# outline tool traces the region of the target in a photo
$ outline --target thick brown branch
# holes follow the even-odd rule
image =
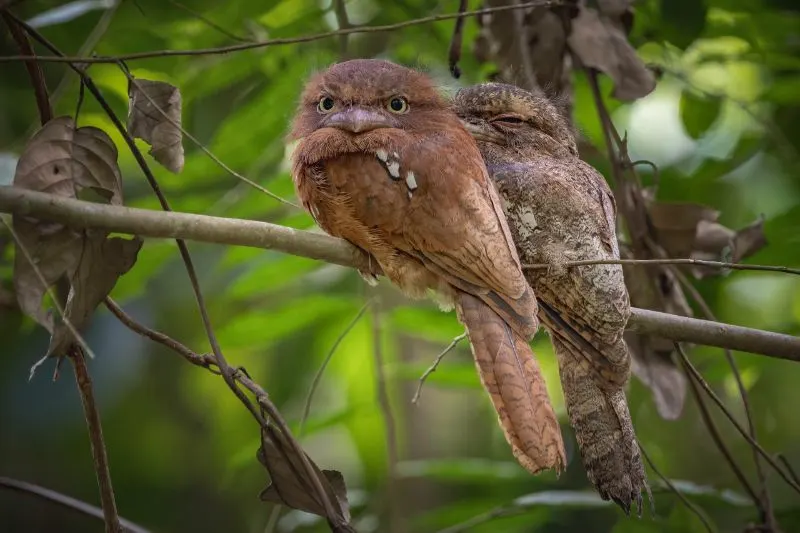
[[[6,186],[0,188],[0,212],[4,212],[60,222],[76,228],[93,228],[154,238],[179,238],[203,242],[270,249],[340,265],[370,270],[369,262],[364,254],[343,240],[316,233],[288,228],[263,222],[112,206],[70,199]],[[739,350],[800,362],[800,338],[782,334],[634,308],[628,328],[640,333],[657,335],[675,340]]]

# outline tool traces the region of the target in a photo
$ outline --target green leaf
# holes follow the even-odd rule
[[[715,97],[710,97],[700,96],[688,90],[684,90],[681,96],[680,107],[680,113],[682,121],[687,132],[692,138],[697,139],[701,137],[707,132],[717,119],[720,113],[722,105],[722,99]]]
[[[672,44],[682,49],[686,48],[698,38],[705,28],[708,7],[705,0],[661,0],[660,7],[660,18],[663,25],[661,32],[664,38]]]
[[[530,480],[530,476],[518,463],[509,461],[503,462],[493,461],[477,458],[460,458],[449,460],[445,459],[437,460],[411,460],[399,462],[396,467],[397,476],[408,478],[422,477],[439,481],[465,483],[487,483],[514,480]]]

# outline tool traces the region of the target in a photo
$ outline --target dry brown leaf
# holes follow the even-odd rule
[[[664,249],[671,258],[691,258],[704,260],[728,262],[737,262],[755,253],[767,244],[763,229],[763,219],[759,219],[750,225],[738,231],[732,230],[717,222],[720,212],[699,204],[650,202],[648,208],[655,231],[654,238]],[[698,279],[709,276],[722,274],[724,270],[709,267],[693,266],[690,271]]]
[[[682,412],[685,399],[687,382],[684,374],[672,361],[671,350],[663,352],[654,349],[650,346],[651,338],[633,334],[625,333],[625,341],[634,356],[632,358],[632,373],[650,389],[659,415],[666,420],[677,420]]]
[[[140,79],[130,83],[129,90],[129,105],[128,128],[130,134],[145,141],[151,145],[150,154],[162,165],[173,173],[180,173],[184,165],[184,152],[182,143],[181,118],[182,97],[178,88],[165,82]]]
[[[285,504],[289,507],[325,517],[338,524],[345,525],[350,522],[349,506],[346,494],[346,489],[342,475],[338,471],[326,470],[321,471],[312,460],[308,458],[337,514],[335,517],[327,517],[323,503],[316,498],[313,480],[308,478],[300,456],[295,452],[287,438],[277,430],[272,430],[268,435],[262,432],[262,444],[257,453],[258,460],[267,468],[271,479],[270,485],[261,492],[260,497],[263,501]]]
[[[93,127],[76,128],[71,117],[59,117],[50,121],[37,132],[27,144],[17,163],[13,186],[74,198],[80,189],[90,188],[99,192],[113,204],[122,204],[121,178],[117,162],[117,149],[113,142],[103,131]],[[19,241],[14,266],[14,285],[20,309],[53,333],[53,319],[42,307],[41,303],[47,289],[63,276],[75,271],[80,257],[82,234],[62,225],[15,215],[13,223]],[[39,271],[34,269],[19,246],[23,247],[31,256]]]
[[[106,232],[87,232],[78,251],[80,259],[76,270],[69,273],[71,288],[65,309],[65,315],[75,329],[79,330],[86,325],[93,311],[112,290],[120,276],[127,272],[134,264],[143,241],[137,237],[132,239],[108,238]],[[76,340],[70,329],[62,321],[55,326],[47,355],[63,353]]]
[[[608,75],[614,83],[613,96],[620,100],[629,101],[641,98],[653,91],[656,83],[655,76],[645,65],[627,39],[622,20],[622,16],[628,12],[629,2],[607,0],[599,4],[602,11],[587,6],[585,0],[580,3],[579,12],[576,18],[572,20],[572,30],[567,39],[569,47],[586,67],[596,69]]]

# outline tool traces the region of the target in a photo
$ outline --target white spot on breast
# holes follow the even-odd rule
[[[416,189],[418,185],[417,184],[413,171],[409,171],[406,177],[406,181],[408,188],[412,191]]]
[[[391,177],[397,179],[400,177],[399,166],[399,161],[391,161],[386,164],[386,167]]]
[[[399,159],[399,156],[397,152],[393,152],[392,155],[393,158],[395,159]]]
[[[376,151],[376,155],[378,159],[382,162],[386,162],[388,158],[388,154],[386,150],[380,149]]]

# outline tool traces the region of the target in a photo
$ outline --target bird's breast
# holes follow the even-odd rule
[[[392,231],[401,229],[407,211],[419,188],[419,181],[417,176],[411,169],[405,168],[398,152],[390,149],[380,149],[372,154],[347,154],[322,162],[322,169],[332,196],[345,202],[354,217],[367,226]]]

